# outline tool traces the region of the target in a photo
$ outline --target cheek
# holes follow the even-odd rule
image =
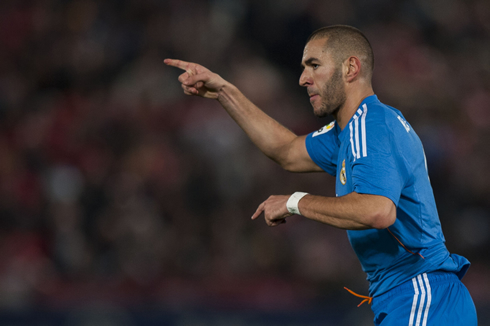
[[[316,79],[318,82],[318,84],[317,84],[320,89],[324,89],[330,85],[334,74],[335,73],[329,70],[330,71],[324,71],[318,74]]]

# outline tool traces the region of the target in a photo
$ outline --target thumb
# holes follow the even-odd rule
[[[209,73],[205,72],[207,73],[203,73],[196,75],[191,75],[186,79],[183,82],[184,85],[189,86],[193,86],[199,83],[199,85],[197,86],[202,87],[210,78]]]

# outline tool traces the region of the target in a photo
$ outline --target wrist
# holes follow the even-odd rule
[[[229,82],[225,80],[223,84],[219,89],[217,92],[217,100],[223,105],[229,102],[231,103],[236,96],[236,91],[238,90],[234,85]]]
[[[308,193],[302,192],[296,192],[290,196],[286,204],[287,208],[288,211],[292,214],[301,215],[301,213],[298,206],[300,201],[304,196],[308,195]]]

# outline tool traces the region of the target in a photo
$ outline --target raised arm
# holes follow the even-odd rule
[[[312,161],[306,149],[305,142],[305,136],[298,136],[262,111],[249,100],[232,84],[225,80],[217,74],[200,65],[179,60],[165,59],[164,64],[176,67],[185,71],[178,79],[181,83],[185,94],[204,97],[217,100],[229,114],[245,132],[255,145],[267,156],[279,164],[285,169],[292,172],[318,172],[323,170]]]

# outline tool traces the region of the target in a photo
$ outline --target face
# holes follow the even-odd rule
[[[335,115],[339,109],[345,102],[346,98],[346,94],[342,76],[342,65],[336,66],[331,56],[325,50],[325,39],[312,39],[305,47],[302,60],[303,72],[300,78],[300,85],[306,87],[314,110],[314,114],[319,117],[323,117],[329,114]]]

